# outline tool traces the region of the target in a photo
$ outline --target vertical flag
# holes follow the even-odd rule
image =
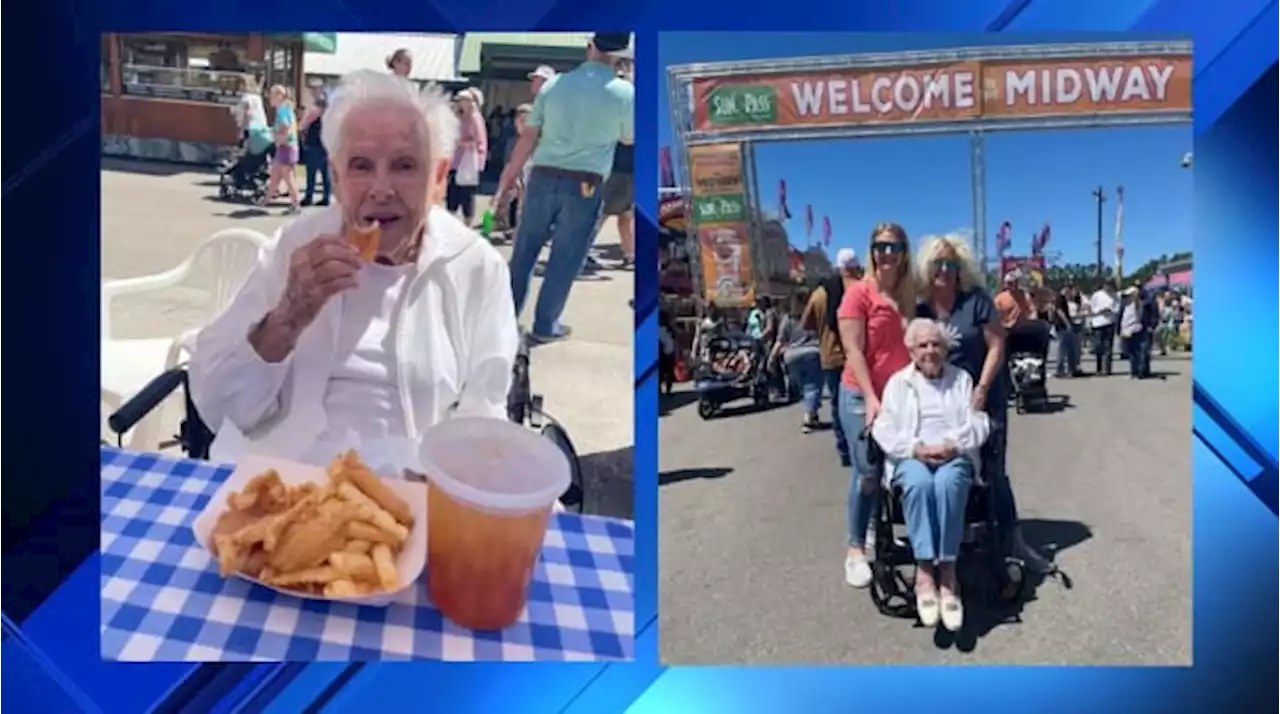
[[[671,150],[668,146],[660,147],[660,188],[675,188],[676,186]]]
[[[822,243],[824,247],[829,246],[832,235],[832,230],[829,217],[824,216],[822,224]]]
[[[787,206],[787,197],[786,184],[784,179],[780,179],[778,191],[779,211],[779,221],[787,221],[792,217]]]
[[[1002,259],[1004,254],[1009,247],[1012,241],[1011,232],[1012,230],[1010,222],[1006,220],[1001,225],[996,237],[996,241],[997,257]]]
[[[814,226],[814,214],[812,204],[806,205],[805,222],[806,246],[810,245],[812,242],[812,237]]]
[[[1033,238],[1032,249],[1032,254],[1038,256],[1043,254],[1044,249],[1050,238],[1050,227],[1047,222],[1037,235]]]

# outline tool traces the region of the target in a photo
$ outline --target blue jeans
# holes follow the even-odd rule
[[[583,268],[594,239],[595,230],[602,206],[601,186],[587,192],[582,181],[540,172],[535,167],[527,183],[510,266],[511,286],[517,316],[522,312],[535,266],[542,249],[550,239],[551,248],[535,310],[532,332],[536,335],[550,336],[559,333],[559,321],[573,284]]]
[[[1058,355],[1056,372],[1059,376],[1066,375],[1073,375],[1079,370],[1080,352],[1079,334],[1069,329],[1058,331]]]
[[[849,446],[840,413],[840,397],[842,368],[823,370],[823,375],[826,386],[832,397],[832,422],[838,454],[843,457],[848,457],[850,452]]]
[[[1150,331],[1143,329],[1129,337],[1126,344],[1130,375],[1134,377],[1145,378],[1150,375],[1150,351],[1151,345],[1150,341],[1151,335]]]
[[[838,401],[839,417],[846,435],[852,435],[851,447],[852,467],[851,482],[847,500],[848,546],[865,547],[866,532],[878,508],[880,474],[871,472],[871,466],[868,462],[867,443],[869,437],[866,433],[865,424],[866,404],[861,392],[841,383]]]
[[[818,354],[815,350],[807,350],[793,358],[784,355],[784,360],[791,383],[792,389],[800,392],[806,416],[816,417],[820,406],[823,375]]]
[[[305,151],[305,164],[306,178],[304,196],[304,200],[309,203],[312,201],[317,182],[323,182],[322,201],[326,203],[330,201],[331,188],[332,184],[327,153],[323,149],[310,148]]]
[[[912,458],[896,465],[893,478],[895,485],[901,488],[904,518],[914,557],[917,561],[934,562],[954,562],[958,555],[964,532],[965,514],[969,489],[973,480],[973,465],[967,458],[960,457],[934,467]]]

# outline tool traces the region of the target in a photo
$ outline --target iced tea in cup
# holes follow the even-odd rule
[[[461,626],[479,630],[502,629],[516,622],[524,606],[532,572],[543,542],[551,509],[570,484],[570,465],[565,455],[553,442],[522,426],[502,419],[459,417],[437,424],[424,435],[420,456],[428,481],[428,595],[444,615]]]

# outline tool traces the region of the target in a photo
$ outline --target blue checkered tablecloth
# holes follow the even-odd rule
[[[634,528],[630,522],[575,514],[554,514],[530,588],[527,607],[518,622],[502,631],[471,631],[449,621],[428,601],[424,579],[385,608],[293,598],[236,578],[220,578],[213,558],[197,544],[190,525],[232,469],[204,462],[102,448],[101,565],[101,652],[104,659],[132,661],[281,661],[423,659],[496,661],[632,659],[634,638]]]

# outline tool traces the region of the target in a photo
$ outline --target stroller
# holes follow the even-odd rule
[[[1047,364],[1052,337],[1049,323],[1042,321],[1034,321],[1012,328],[1006,339],[1006,353],[1011,386],[1010,397],[1018,413],[1024,413],[1034,406],[1045,404],[1048,400],[1047,379]]]
[[[750,397],[757,406],[766,406],[770,401],[768,379],[765,367],[766,356],[759,341],[744,335],[715,337],[708,342],[703,358],[694,373],[694,389],[698,396],[698,415],[705,420],[713,418],[726,403]]]
[[[156,377],[108,418],[108,427],[117,435],[117,447],[121,444],[125,434],[179,388],[183,390],[185,414],[175,439],[164,446],[178,445],[189,458],[207,460],[215,434],[200,418],[187,387],[188,372],[185,365],[180,365]],[[571,477],[570,486],[559,499],[567,511],[581,513],[585,504],[583,476],[580,459],[564,427],[543,410],[542,396],[532,393],[529,370],[529,347],[527,335],[522,335],[514,363],[512,385],[507,398],[507,415],[511,421],[529,426],[553,442],[565,455],[570,465]]]
[[[246,197],[255,203],[261,203],[267,195],[271,159],[274,155],[274,146],[270,145],[265,149],[256,153],[249,151],[249,142],[244,142],[240,148],[223,160],[219,167],[219,197],[224,200],[242,199]]]
[[[999,458],[1005,447],[1004,430],[993,430],[982,450],[982,470],[970,488],[965,515],[965,529],[957,564],[957,572],[962,597],[991,608],[1007,609],[1024,599],[1029,582],[1027,565],[1019,559],[1005,556],[997,532],[991,482],[1003,460]],[[905,535],[905,518],[899,487],[888,488],[881,486],[878,514],[874,523],[874,558],[871,563],[873,577],[868,591],[877,609],[886,616],[908,619],[917,618],[913,593],[915,560],[910,544]],[[868,459],[873,473],[882,474],[885,464],[885,455],[868,433]]]

